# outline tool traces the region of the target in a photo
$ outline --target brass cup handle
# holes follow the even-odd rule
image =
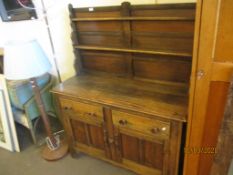
[[[73,108],[71,107],[66,106],[65,105],[64,110],[73,110]]]
[[[119,120],[119,124],[121,125],[125,125],[129,122],[126,120]]]
[[[151,133],[156,134],[160,132],[160,128],[152,128],[151,131]]]
[[[161,132],[162,131],[166,131],[168,129],[165,127],[161,127],[163,128],[153,128],[151,129],[151,133],[156,134]]]
[[[89,112],[84,114],[86,114],[86,115],[95,117],[98,116],[94,113],[91,113]]]

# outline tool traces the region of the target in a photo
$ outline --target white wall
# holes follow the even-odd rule
[[[63,0],[59,1],[53,0],[43,0],[48,8],[48,16],[50,25],[49,25],[52,32],[52,36],[55,48],[56,56],[58,64],[59,70],[61,72],[62,80],[64,80],[76,74],[73,67],[74,58],[70,36],[70,24],[68,11],[67,7],[69,3],[72,3],[74,7],[88,7],[103,6],[120,5],[124,0]],[[50,60],[53,64],[53,68],[50,72],[56,75],[56,72],[49,42],[46,27],[41,14],[40,5],[40,0],[34,0],[35,4],[38,9],[39,17],[41,19],[37,20],[27,21],[4,23],[0,21],[0,47],[5,45],[3,44],[9,40],[15,39],[30,38],[37,38],[48,55]],[[190,2],[194,2],[197,0],[127,0],[133,4],[142,4],[165,3],[175,3]]]

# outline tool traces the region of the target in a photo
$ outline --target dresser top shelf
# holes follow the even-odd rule
[[[140,112],[144,114],[154,115],[163,118],[180,121],[186,121],[187,109],[187,87],[165,85],[157,83],[144,82],[139,80],[131,80],[123,78],[117,77],[104,76],[89,74],[84,74],[82,75],[76,76],[60,84],[53,89],[53,93],[68,96],[82,100],[86,100],[108,106],[119,108],[136,112]]]

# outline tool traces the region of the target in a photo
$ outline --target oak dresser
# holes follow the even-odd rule
[[[86,8],[74,8],[69,5],[74,53],[76,57],[75,64],[77,75],[60,84],[52,90],[55,98],[58,113],[66,131],[71,153],[74,154],[80,151],[109,162],[115,165],[129,169],[139,174],[150,175],[177,175],[179,163],[182,159],[182,143],[187,115],[189,80],[191,72],[193,37],[194,28],[195,4],[134,5],[124,1],[121,6]]]

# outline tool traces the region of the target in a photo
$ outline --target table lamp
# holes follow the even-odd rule
[[[57,160],[61,158],[66,154],[68,150],[68,146],[62,141],[60,141],[59,137],[55,137],[51,129],[50,122],[44,107],[39,88],[36,81],[36,77],[43,75],[51,69],[51,65],[46,55],[36,40],[29,40],[31,41],[17,42],[9,42],[5,45],[4,50],[4,72],[6,79],[11,80],[20,80],[29,79],[34,93],[36,103],[37,103],[38,107],[45,129],[47,136],[46,141],[47,145],[45,147],[42,152],[42,157],[47,160]]]

